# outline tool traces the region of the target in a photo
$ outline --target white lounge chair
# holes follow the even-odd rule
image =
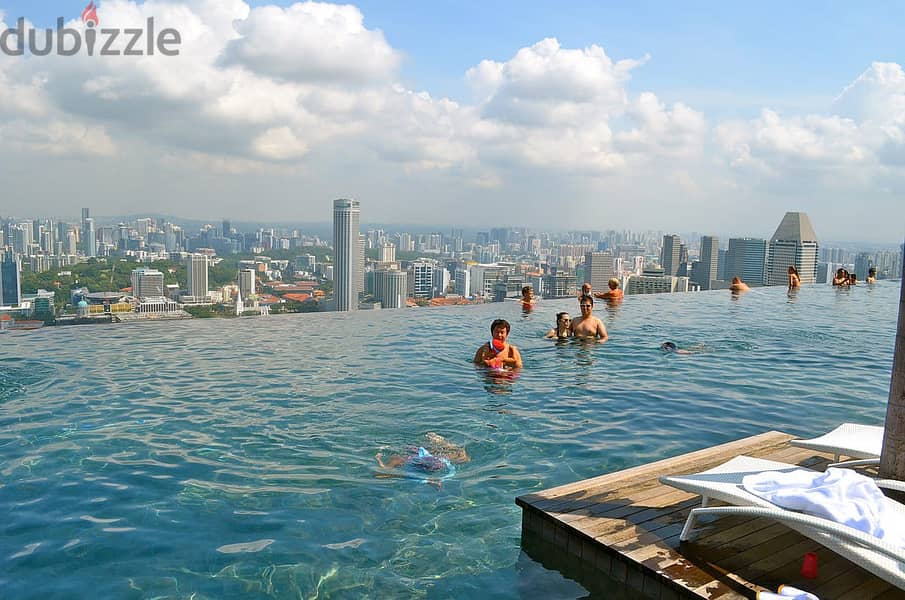
[[[835,462],[828,466],[842,466],[846,467],[878,465],[881,453],[884,431],[883,426],[873,426],[848,423],[844,423],[833,430],[821,436],[810,439],[795,439],[790,441],[791,445],[821,452],[833,453]],[[839,461],[842,456],[846,456],[856,460]]]
[[[679,539],[685,541],[689,539],[697,517],[708,515],[735,515],[768,518],[782,523],[898,587],[905,590],[905,550],[856,529],[824,518],[784,509],[744,489],[742,479],[747,475],[767,471],[787,471],[803,468],[795,465],[744,456],[739,456],[715,468],[695,474],[661,477],[660,481],[667,485],[702,496],[702,507],[691,510]],[[905,483],[886,480],[875,480],[879,486],[905,491]],[[905,516],[905,506],[888,498],[889,508]],[[708,506],[709,498],[732,505],[715,507]]]

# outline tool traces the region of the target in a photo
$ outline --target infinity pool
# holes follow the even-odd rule
[[[596,308],[612,335],[608,343],[592,347],[541,340],[558,310],[578,311],[576,300],[541,301],[533,313],[524,316],[516,302],[468,307],[46,329],[0,336],[0,596],[14,598],[358,598],[417,597],[578,598],[587,591],[521,553],[518,495],[774,429],[809,435],[847,421],[882,423],[890,377],[899,289],[897,281],[847,290],[808,285],[791,299],[784,288],[757,288],[734,300],[728,292],[628,297],[619,308]],[[429,431],[465,446],[472,459],[438,487],[407,478],[379,478],[375,455],[419,445]],[[527,368],[514,380],[491,381],[469,364],[476,348],[489,337],[489,323],[500,316],[513,323],[511,341],[521,347]],[[706,351],[690,356],[662,355],[657,347],[667,339],[684,346],[703,344]]]

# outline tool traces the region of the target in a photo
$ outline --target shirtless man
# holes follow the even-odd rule
[[[750,289],[748,285],[743,282],[740,277],[736,276],[733,279],[729,289],[731,292],[736,293],[746,291]]]
[[[536,302],[533,289],[530,285],[526,285],[521,289],[522,295],[521,301],[523,309],[527,310],[526,312],[531,310],[535,306]]]
[[[577,320],[573,320],[571,324],[571,330],[574,337],[595,338],[599,342],[604,342],[609,338],[605,327],[600,319],[592,315],[594,300],[591,295],[586,295],[579,298],[579,304],[581,312],[581,317]]]
[[[491,325],[491,331],[492,335],[490,341],[479,347],[472,361],[477,365],[498,369],[508,368],[513,369],[522,369],[523,363],[518,348],[506,342],[511,328],[509,323],[502,319],[496,319]]]
[[[592,295],[592,287],[590,282],[586,282],[582,284],[581,290],[578,295],[579,299],[583,296],[588,296]]]
[[[619,279],[614,277],[614,278],[609,279],[608,283],[609,291],[602,293],[595,293],[593,294],[597,299],[614,300],[621,300],[624,296],[624,292],[619,287]]]

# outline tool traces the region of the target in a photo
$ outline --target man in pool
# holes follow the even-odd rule
[[[583,296],[588,296],[592,295],[592,286],[590,282],[583,283],[580,291],[578,295],[579,299]]]
[[[624,296],[624,292],[619,288],[620,280],[614,277],[609,279],[608,284],[609,290],[606,292],[593,294],[596,298],[614,301],[622,300]]]
[[[599,342],[604,342],[609,338],[603,322],[592,314],[594,300],[591,295],[585,295],[579,298],[579,306],[581,311],[581,315],[580,319],[572,321],[571,326],[572,335],[576,337],[596,339]]]
[[[491,323],[491,340],[479,347],[475,354],[473,361],[476,365],[489,367],[495,369],[520,369],[523,365],[522,359],[518,349],[506,341],[511,329],[510,325],[506,320],[498,319]]]
[[[522,295],[521,301],[522,307],[526,312],[532,310],[536,302],[533,289],[531,285],[526,285],[521,289]]]
[[[692,354],[692,352],[688,350],[678,348],[674,342],[668,341],[662,344],[660,348],[664,353],[673,353],[677,354],[686,355]]]

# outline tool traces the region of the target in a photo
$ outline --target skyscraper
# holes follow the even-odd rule
[[[614,277],[614,258],[611,252],[607,251],[603,252],[589,252],[585,254],[585,262],[584,267],[585,271],[584,282],[591,284],[593,290],[604,290],[608,289],[608,282],[610,278]]]
[[[663,240],[661,254],[661,265],[666,275],[676,275],[679,271],[681,263],[681,241],[678,235],[664,235]]]
[[[239,271],[238,278],[238,285],[241,297],[247,299],[256,294],[255,284],[256,282],[256,274],[254,269],[243,269]]]
[[[717,279],[717,275],[719,255],[719,238],[712,236],[701,236],[700,264],[697,273],[698,277],[695,281],[700,285],[702,290],[710,290],[710,281]]]
[[[401,308],[405,306],[406,295],[407,291],[407,272],[396,269],[377,269],[374,274],[375,297],[381,302],[382,308],[388,309],[395,308]]]
[[[378,253],[378,261],[382,263],[388,263],[395,262],[396,250],[395,246],[390,243],[383,243],[379,246]]]
[[[21,302],[21,284],[18,258],[14,257],[12,252],[7,251],[0,265],[0,305],[7,306],[18,306]]]
[[[156,270],[144,267],[142,267],[132,271],[131,277],[132,287],[133,288],[132,295],[137,298],[158,298],[164,296],[164,277],[162,273]]]
[[[816,283],[817,273],[818,241],[807,214],[802,212],[787,212],[770,241],[767,262],[766,285],[785,285],[788,281],[788,266],[796,266],[802,284],[809,284]]]
[[[97,250],[95,227],[94,218],[83,218],[82,225],[81,237],[83,252],[86,257],[92,257],[96,256]],[[87,211],[87,209],[83,209],[83,213]]]
[[[187,273],[187,287],[188,295],[199,301],[209,296],[208,287],[208,275],[209,257],[205,254],[191,254],[186,261]]]
[[[334,225],[333,229],[334,261],[334,296],[337,311],[345,311],[358,310],[358,290],[363,278],[357,271],[360,240],[359,226],[360,216],[360,204],[357,200],[343,199],[336,199],[334,203]]]
[[[737,275],[747,284],[756,286],[763,285],[765,272],[767,248],[767,240],[755,238],[730,238],[724,271],[724,280],[730,280]]]

